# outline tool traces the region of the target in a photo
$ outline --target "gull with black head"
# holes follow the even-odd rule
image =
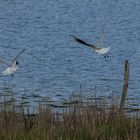
[[[3,60],[0,60],[0,63],[4,64],[6,67],[7,68],[3,71],[2,72],[3,75],[9,75],[13,76],[13,73],[16,72],[17,68],[18,70],[18,61],[17,60],[20,55],[26,50],[24,49],[20,51],[18,55],[14,58],[10,64]]]

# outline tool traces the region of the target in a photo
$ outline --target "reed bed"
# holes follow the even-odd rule
[[[46,104],[39,102],[35,110],[26,106],[17,106],[16,100],[14,100],[9,105],[5,98],[1,107],[0,118],[0,139],[3,140],[126,140],[140,140],[140,120],[138,115],[130,115],[123,112],[119,110],[118,105],[115,101],[114,97],[112,97],[109,106],[106,106],[106,100],[102,99],[98,102],[95,98],[95,101],[91,103],[87,102],[86,103],[82,102],[71,102],[67,107],[60,111],[59,108],[55,109],[54,107],[50,106],[46,103]]]

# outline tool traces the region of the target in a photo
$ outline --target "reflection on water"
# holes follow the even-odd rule
[[[24,97],[27,98],[27,102],[42,100],[42,97],[57,101],[67,100],[72,93],[79,90],[79,86],[82,85],[85,87],[84,92],[85,96],[91,95],[91,86],[96,86],[96,94],[99,96],[111,96],[112,92],[119,97],[123,82],[124,62],[127,58],[130,62],[130,79],[128,93],[128,98],[135,98],[139,103],[139,91],[140,93],[139,84],[140,79],[139,72],[139,63],[140,51],[139,47],[140,37],[140,20],[139,16],[140,4],[139,0],[132,1],[132,0],[123,1],[119,0],[107,1],[102,0],[98,1],[84,0],[86,1],[76,0],[63,1],[61,0],[46,0],[42,1],[26,0],[23,1],[19,0],[1,0],[0,5],[0,45],[1,49],[0,54],[0,58],[6,59],[8,61],[12,58],[23,48],[27,49],[25,54],[19,58],[19,63],[20,67],[14,77],[4,77],[0,74],[0,93],[3,94],[3,89],[5,85],[10,87],[13,94],[18,98]],[[98,41],[104,21],[106,23],[104,47],[112,47],[109,53],[110,57],[105,60],[103,57],[93,53],[92,50],[74,42],[70,35],[76,35],[94,44],[98,44]],[[4,68],[1,64],[0,68],[1,72]]]

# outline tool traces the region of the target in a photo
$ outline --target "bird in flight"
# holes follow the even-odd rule
[[[9,75],[13,76],[13,73],[17,70],[18,66],[17,67],[18,63],[17,58],[26,50],[24,49],[20,51],[18,55],[14,58],[10,64],[3,60],[0,60],[0,63],[3,63],[7,68],[3,71],[2,72],[3,75]]]
[[[99,47],[96,46],[92,44],[90,44],[85,41],[84,41],[81,39],[77,37],[72,35],[72,36],[75,40],[76,41],[81,44],[85,45],[93,49],[94,49],[94,51],[100,55],[104,55],[105,58],[110,56],[106,55],[105,55],[110,49],[110,47],[104,48],[103,46],[104,32],[105,25],[104,23],[103,29],[101,33],[101,35],[99,41]]]

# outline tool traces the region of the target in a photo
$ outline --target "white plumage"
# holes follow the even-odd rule
[[[18,67],[16,63],[16,62],[15,60],[15,65],[13,65],[9,67],[8,67],[3,71],[2,72],[3,75],[10,75],[14,73],[17,69]]]
[[[99,55],[103,55],[107,53],[110,49],[110,47],[105,48],[103,47],[104,33],[105,24],[104,23],[103,29],[101,33],[101,35],[99,41],[99,46],[98,47],[92,44],[90,44],[86,42],[81,39],[74,36],[71,36],[79,43],[85,45],[95,50],[93,51],[99,54]],[[107,54],[105,57],[108,56]]]
[[[106,54],[110,49],[110,47],[106,48],[95,49],[95,52],[99,54]]]
[[[2,64],[6,65],[7,68],[3,71],[2,72],[3,75],[12,75],[15,71],[16,73],[16,71],[18,68],[17,63],[18,65],[17,59],[25,50],[24,48],[13,60],[10,65],[9,63],[8,63],[3,60],[0,60],[0,63],[4,63]]]

